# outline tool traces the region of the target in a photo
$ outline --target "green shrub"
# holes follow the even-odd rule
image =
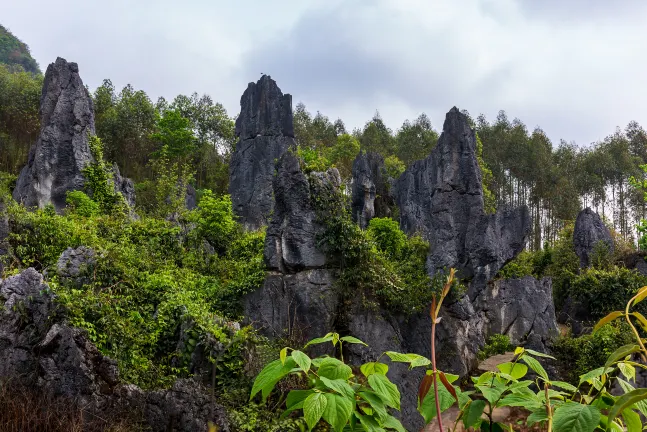
[[[509,262],[502,268],[500,270],[497,276],[504,279],[518,279],[527,276],[534,276],[534,254],[529,251],[522,251],[518,256]]]
[[[84,187],[93,201],[97,204],[103,214],[112,214],[118,212],[124,212],[128,206],[122,194],[115,190],[112,171],[108,168],[103,155],[103,145],[100,139],[96,136],[89,136],[89,145],[94,161],[86,166],[83,170],[83,174],[86,180]]]
[[[370,220],[367,230],[368,235],[373,239],[379,249],[390,257],[393,258],[399,258],[403,249],[407,242],[407,236],[400,230],[398,222],[389,218],[374,218]]]
[[[205,238],[215,249],[220,251],[225,250],[232,240],[238,227],[235,221],[235,215],[233,214],[231,198],[227,195],[218,198],[214,196],[211,191],[205,191],[202,196],[197,209],[191,213],[189,221],[197,224],[197,234]]]
[[[488,338],[486,345],[477,353],[478,359],[482,361],[492,356],[501,354],[505,354],[507,352],[513,351],[515,347],[511,343],[510,338],[506,335],[498,334],[494,334]]]
[[[94,201],[83,192],[81,191],[68,191],[66,201],[70,209],[70,211],[78,215],[86,217],[98,216],[101,212],[99,204]]]
[[[623,310],[629,299],[636,294],[637,290],[647,284],[647,277],[628,269],[614,266],[611,270],[603,270],[592,268],[582,270],[582,272],[571,279],[567,294],[574,301],[586,306],[591,320],[598,320],[610,312],[617,310]],[[643,313],[647,313],[647,303],[640,303],[636,309]]]
[[[301,159],[302,163],[302,168],[305,173],[316,171],[325,171],[332,166],[331,162],[323,155],[319,151],[306,147],[298,146],[297,151],[297,156]]]
[[[587,372],[603,366],[607,359],[616,349],[628,344],[635,343],[633,335],[628,325],[622,322],[614,322],[604,326],[594,334],[590,334],[575,338],[568,334],[560,337],[553,342],[552,353],[557,359],[557,365],[565,379],[575,385],[579,384],[579,376]]]

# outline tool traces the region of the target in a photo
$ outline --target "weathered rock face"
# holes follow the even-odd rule
[[[55,314],[56,308],[53,303],[53,296],[39,273],[31,268],[0,283],[0,378],[19,377],[21,384],[55,397],[62,396],[71,399],[91,415],[114,412],[115,407],[126,407],[131,411],[140,412],[152,430],[186,431],[207,430],[207,421],[213,421],[223,431],[229,431],[229,424],[224,408],[212,401],[207,391],[194,381],[178,380],[170,390],[144,391],[135,386],[120,383],[116,362],[102,355],[90,341],[85,331],[66,325],[61,317]]]
[[[475,134],[464,115],[455,107],[447,113],[442,133],[437,144],[428,158],[414,163],[396,182],[396,200],[400,209],[401,227],[408,234],[420,233],[431,243],[431,250],[428,260],[429,271],[433,273],[445,267],[456,267],[461,277],[478,279],[481,285],[495,275],[498,270],[522,250],[530,228],[530,219],[527,207],[511,210],[500,211],[493,215],[486,215],[484,209],[481,174],[476,155],[476,143]]]
[[[2,277],[2,273],[6,264],[6,260],[8,259],[9,250],[9,246],[7,241],[10,231],[8,217],[5,204],[0,199],[0,280]]]
[[[96,253],[92,248],[82,246],[75,248],[68,248],[62,253],[57,262],[57,275],[62,278],[74,280],[77,285],[81,286],[91,281],[91,273],[96,264]]]
[[[373,152],[364,153],[360,152],[353,163],[352,172],[353,179],[352,192],[352,214],[353,220],[359,224],[361,228],[365,229],[372,217],[389,217],[391,214],[391,206],[395,203],[391,193],[389,179],[384,164],[384,160],[382,156]]]
[[[192,210],[196,208],[197,206],[197,192],[194,187],[190,184],[188,184],[187,187],[186,195],[185,200],[185,206],[187,210]]]
[[[135,203],[136,197],[134,184],[132,180],[121,176],[120,171],[117,164],[115,163],[112,168],[115,191],[122,194],[126,202],[131,209],[135,207]]]
[[[31,147],[27,165],[21,170],[12,198],[28,207],[36,207],[41,208],[51,203],[60,212],[66,205],[66,192],[76,190],[82,190],[85,182],[83,171],[86,165],[94,161],[89,145],[89,136],[95,134],[94,112],[92,98],[80,79],[78,65],[59,58],[48,66],[45,76],[40,103],[41,131],[37,142]],[[129,205],[133,208],[135,201],[134,182],[121,176],[118,168],[115,164],[113,171],[115,190],[122,193]]]
[[[316,215],[311,195],[311,184],[315,187],[329,187],[335,189],[339,188],[341,181],[339,174],[336,169],[331,169],[324,173],[311,173],[309,177],[302,172],[297,157],[290,152],[286,152],[277,163],[277,173],[273,182],[273,190],[275,199],[274,212],[267,230],[264,255],[268,268],[286,273],[292,273],[306,269],[321,268],[326,264],[326,258],[324,254],[317,246],[317,235],[324,229],[316,220]]]
[[[30,150],[28,163],[21,172],[13,195],[14,199],[28,206],[42,207],[51,202],[58,211],[66,206],[66,191],[82,189],[84,182],[82,170],[93,159],[88,144],[88,134],[95,134],[93,104],[89,92],[84,86],[76,63],[69,63],[61,58],[57,58],[56,62],[49,65],[46,72],[43,87],[40,110],[41,124],[41,132],[37,141]]]
[[[295,146],[291,98],[289,94],[283,95],[276,82],[268,76],[263,76],[256,84],[250,83],[241,98],[241,112],[236,121],[236,135],[240,137],[230,163],[230,179],[229,192],[232,198],[233,210],[239,217],[242,224],[248,229],[253,230],[267,224],[273,208],[272,186],[275,163],[290,146]]]
[[[613,241],[611,234],[608,228],[603,222],[599,215],[590,208],[586,208],[578,214],[575,224],[573,236],[573,241],[576,253],[580,259],[580,266],[583,268],[590,266],[590,260],[598,242],[603,242],[608,248],[608,252],[613,252],[614,248]]]

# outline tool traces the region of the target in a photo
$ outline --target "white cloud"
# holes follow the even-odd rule
[[[206,92],[225,104],[231,115],[237,113],[239,98],[247,83],[257,79],[263,71],[275,78],[282,89],[313,111],[319,110],[333,119],[340,116],[350,128],[363,125],[378,108],[388,125],[396,130],[405,118],[413,118],[425,111],[439,129],[445,113],[453,106],[493,119],[500,108],[523,120],[530,129],[539,124],[556,143],[561,138],[585,144],[601,138],[634,119],[647,125],[647,87],[642,84],[647,63],[640,48],[647,35],[646,4],[637,0],[575,0],[567,2],[555,0],[382,0],[371,2],[347,0],[304,2],[299,0],[230,2],[151,0],[103,2],[96,1],[64,0],[53,3],[43,0],[0,0],[4,5],[2,22],[28,44],[43,68],[59,55],[79,64],[84,81],[93,89],[105,78],[111,78],[118,88],[129,83],[148,92],[153,99],[161,95],[170,98],[179,93]]]

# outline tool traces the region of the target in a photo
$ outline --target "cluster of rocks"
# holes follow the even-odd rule
[[[10,277],[0,282],[0,369],[0,376],[4,379],[16,378],[23,385],[53,397],[61,397],[72,400],[88,414],[107,418],[118,409],[127,410],[140,416],[152,430],[186,431],[207,430],[208,421],[218,425],[220,431],[230,431],[228,418],[224,408],[212,400],[208,391],[194,380],[178,380],[169,390],[145,391],[133,385],[122,383],[119,378],[119,371],[115,361],[103,356],[89,339],[85,331],[66,325],[64,313],[58,309],[54,302],[54,296],[43,281],[43,276],[31,267],[18,275]]]
[[[531,224],[527,208],[502,209],[492,216],[484,213],[480,170],[477,163],[475,136],[464,115],[455,108],[448,113],[438,145],[427,159],[415,163],[395,183],[387,178],[382,158],[374,154],[359,154],[353,166],[352,216],[364,228],[373,217],[389,215],[390,199],[395,199],[399,208],[402,229],[409,234],[419,233],[431,243],[427,266],[431,275],[446,267],[457,267],[461,277],[469,280],[467,293],[447,302],[438,330],[438,356],[440,367],[446,371],[464,375],[477,365],[477,353],[491,333],[507,334],[514,343],[545,351],[547,343],[557,332],[550,279],[539,281],[531,277],[518,280],[492,281],[498,270],[523,250]],[[353,335],[366,342],[369,347],[349,346],[349,360],[356,363],[375,360],[383,351],[413,352],[429,356],[430,319],[427,313],[408,316],[394,314],[381,307],[368,307],[361,292],[348,301],[335,288],[338,264],[327,260],[316,240],[320,229],[312,204],[319,198],[312,181],[318,179],[330,188],[339,188],[337,172],[303,174],[296,157],[286,151],[275,165],[276,173],[272,182],[267,184],[274,203],[266,237],[265,258],[269,270],[264,285],[245,299],[245,317],[269,336],[282,336],[286,333],[307,340],[334,331]],[[388,375],[400,387],[403,397],[400,415],[409,431],[421,427],[416,408],[417,387],[424,371],[411,371],[401,364],[392,364]]]

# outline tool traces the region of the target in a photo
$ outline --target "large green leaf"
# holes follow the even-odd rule
[[[317,373],[320,377],[323,376],[332,380],[338,379],[347,380],[352,376],[352,370],[350,367],[339,360],[334,358],[324,358],[321,363],[319,367]]]
[[[551,381],[551,386],[563,389],[572,392],[576,392],[578,388],[569,383],[561,381]]]
[[[490,387],[483,385],[477,385],[476,387],[479,389],[485,398],[490,404],[494,404],[501,396],[506,389],[502,387]]]
[[[542,357],[551,359],[556,360],[553,356],[543,353],[530,349],[526,349],[528,348],[524,349],[524,352],[528,353],[534,356]]]
[[[631,392],[632,391],[636,389],[632,386],[632,385],[620,378],[617,378],[617,381],[625,393]],[[643,414],[643,416],[647,417],[647,401],[643,401],[636,402],[636,406],[639,411]]]
[[[431,361],[425,357],[414,353],[409,353],[405,354],[391,351],[384,352],[393,362],[400,362],[409,363],[411,368],[421,366],[425,366],[431,364]]]
[[[368,391],[364,391],[359,393],[360,397],[366,401],[371,406],[378,418],[382,420],[386,418],[388,414],[387,410],[383,401],[376,393]]]
[[[366,415],[362,415],[355,411],[355,416],[358,418],[362,425],[362,426],[366,432],[384,432],[384,430],[379,424],[372,416]]]
[[[519,363],[507,362],[508,363],[503,363],[496,366],[501,372],[510,376],[516,380],[523,378],[526,374],[528,370],[527,366]]]
[[[388,367],[386,364],[378,362],[369,362],[364,364],[360,367],[360,371],[367,377],[372,374],[377,373],[385,376],[388,371]]]
[[[613,369],[611,368],[607,368],[601,367],[596,369],[595,369],[588,372],[587,373],[580,376],[580,381],[579,383],[580,385],[585,382],[591,382],[593,379],[598,378],[604,374],[613,371]]]
[[[361,344],[367,346],[369,346],[367,344],[357,338],[350,336],[343,336],[345,337],[341,337],[340,340],[350,343],[355,344]]]
[[[335,391],[342,395],[351,399],[354,399],[355,392],[354,392],[353,388],[349,385],[347,381],[341,379],[331,380],[325,377],[321,376],[319,379],[327,388]]]
[[[399,410],[400,408],[400,393],[396,385],[391,382],[385,375],[373,374],[368,377],[368,381],[373,391],[381,397],[385,404]]]
[[[486,405],[486,402],[482,400],[473,400],[469,405],[466,410],[463,416],[463,421],[465,428],[469,428],[477,425],[477,423],[481,420],[481,416],[483,412]]]
[[[626,362],[619,362],[617,365],[619,369],[623,375],[628,381],[635,380],[636,375],[636,371],[634,366]]]
[[[497,406],[525,407],[526,409],[531,410],[537,409],[543,406],[542,402],[537,396],[533,394],[532,396],[524,394],[509,394],[500,400]]]
[[[553,418],[553,432],[593,432],[599,424],[600,420],[600,411],[595,407],[589,405],[585,405],[569,401],[558,407],[555,411]]]
[[[634,306],[643,300],[647,297],[647,286],[645,286],[641,288],[640,289],[637,293],[633,302],[633,306]]]
[[[604,366],[605,367],[609,367],[619,360],[623,360],[626,357],[632,354],[641,350],[640,346],[636,344],[629,344],[620,347],[611,354],[608,358]]]
[[[437,416],[435,395],[433,385],[418,408],[418,410],[425,420],[426,423],[428,423]],[[438,396],[441,413],[450,408],[456,401],[453,395],[443,386],[439,384],[438,389]]]
[[[536,423],[540,423],[548,420],[548,415],[545,407],[541,407],[532,411],[530,415],[527,417],[526,421],[528,426],[532,426]]]
[[[621,412],[646,399],[647,399],[647,389],[641,388],[642,389],[637,389],[624,394],[616,399],[615,404],[611,408],[608,413],[608,421],[610,422],[614,420]]]
[[[332,341],[333,339],[332,333],[324,337],[320,338],[316,338],[309,341],[304,347],[304,348],[310,346],[310,345],[319,344]]]
[[[309,396],[315,392],[311,389],[309,390],[291,390],[288,394],[286,401],[286,405],[288,408],[304,400]]]
[[[407,432],[405,428],[404,428],[399,420],[394,417],[389,415],[383,423],[383,426],[386,428],[393,429],[399,432]]]
[[[619,317],[624,315],[624,313],[619,311],[615,311],[610,313],[603,318],[594,326],[593,331],[594,334],[605,325]]]
[[[304,353],[298,350],[294,350],[293,352],[292,350],[291,356],[295,361],[298,366],[305,372],[307,373],[309,371],[311,364],[311,359]]]
[[[323,413],[323,417],[333,428],[337,432],[341,432],[347,424],[353,410],[353,404],[352,399],[332,393],[326,393],[325,396],[327,400],[327,404]]]
[[[260,390],[262,393],[262,399],[264,403],[267,397],[277,383],[295,367],[295,360],[288,356],[284,365],[280,359],[271,362],[263,368],[255,380],[252,389],[250,396],[250,401]]]
[[[622,411],[622,416],[628,432],[642,432],[642,423],[639,415],[634,411],[630,409],[626,409]]]
[[[304,413],[304,417],[309,428],[311,431],[321,418],[324,412],[327,405],[328,400],[325,395],[325,394],[317,392],[307,397],[304,402],[303,409]]]
[[[548,375],[547,374],[545,370],[537,360],[531,357],[523,356],[521,359],[536,373],[542,378],[545,380],[543,381],[549,381]]]

